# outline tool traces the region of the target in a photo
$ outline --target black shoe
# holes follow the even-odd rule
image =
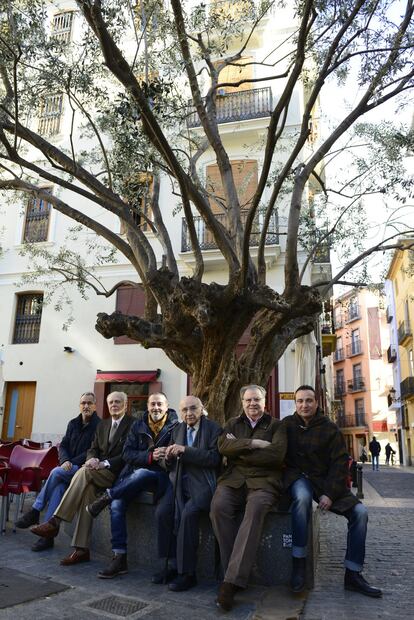
[[[169,590],[176,592],[185,591],[197,585],[197,580],[195,575],[183,574],[179,574],[169,585]]]
[[[382,596],[382,592],[380,589],[370,586],[364,578],[360,572],[350,570],[346,569],[345,573],[344,584],[345,589],[348,590],[358,592],[367,596],[375,598],[378,598]]]
[[[177,570],[173,568],[168,568],[168,570],[166,574],[165,570],[154,574],[151,579],[152,584],[161,584],[168,583],[175,579],[177,576]]]
[[[292,571],[290,585],[292,591],[296,593],[300,592],[304,589],[305,585],[306,577],[306,558],[300,558],[292,557]]]
[[[106,493],[105,493],[97,499],[92,503],[86,506],[86,509],[92,518],[96,518],[104,508],[108,506],[112,502],[112,498]]]
[[[23,514],[23,516],[18,519],[16,523],[16,527],[21,529],[25,529],[31,526],[38,524],[40,516],[40,511],[33,508]]]
[[[39,539],[33,546],[32,544],[31,550],[34,552],[38,552],[46,550],[54,547],[54,539],[39,538]]]
[[[98,573],[98,577],[104,579],[110,579],[118,575],[128,574],[127,559],[127,554],[114,554],[113,558],[107,568],[102,571]]]
[[[244,588],[242,588],[231,583],[223,581],[219,588],[218,595],[216,601],[217,606],[224,611],[230,611],[233,607],[235,594]]]

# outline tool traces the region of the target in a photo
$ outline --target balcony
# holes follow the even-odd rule
[[[260,118],[269,117],[272,111],[272,94],[270,86],[265,88],[251,89],[238,92],[218,94],[216,100],[216,112],[217,122],[220,124]],[[201,127],[201,123],[197,113],[191,103],[187,120],[187,126],[191,128]]]
[[[386,319],[387,323],[389,323],[391,322],[393,317],[393,313],[391,307],[389,306],[387,306],[386,311]]]
[[[347,388],[349,393],[353,393],[361,391],[366,391],[366,387],[365,380],[363,377],[355,377],[352,379],[347,381]]]
[[[346,355],[348,358],[351,357],[362,354],[363,352],[363,347],[362,342],[359,338],[350,344],[346,346]]]
[[[392,363],[396,361],[397,357],[397,349],[394,345],[390,345],[387,350],[387,359],[388,363]]]
[[[347,318],[347,323],[357,320],[361,318],[361,314],[359,305],[357,304],[351,304],[348,309]]]
[[[344,327],[344,320],[342,316],[334,316],[334,325],[335,331]]]
[[[206,226],[204,220],[199,216],[195,216],[194,221],[195,227],[201,250],[212,250],[217,249],[217,245],[210,230]],[[273,213],[270,221],[265,243],[267,245],[279,245],[279,232],[278,213]],[[259,244],[260,236],[263,226],[263,221],[264,215],[260,211],[256,216],[252,229],[250,240],[250,247],[257,247]],[[183,217],[182,224],[182,233],[181,252],[193,252],[189,235],[187,220]],[[216,219],[226,226],[226,214],[216,214]],[[242,221],[245,223],[246,215],[242,216]]]
[[[414,398],[414,376],[411,376],[406,378],[402,381],[400,385],[401,399],[402,400]]]
[[[342,348],[335,350],[334,359],[334,363],[344,361],[345,357],[344,349]]]
[[[364,411],[353,414],[339,415],[337,419],[337,425],[341,428],[348,428],[366,426],[365,415],[365,411]]]
[[[343,381],[339,381],[335,383],[334,390],[334,395],[335,399],[341,399],[341,397],[345,396],[346,392],[345,382]]]
[[[412,332],[411,328],[410,323],[407,319],[406,321],[401,322],[398,327],[398,342],[400,345],[404,345],[412,336]]]

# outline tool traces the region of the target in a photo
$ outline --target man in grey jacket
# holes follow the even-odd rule
[[[221,428],[203,415],[203,405],[198,397],[188,396],[181,400],[179,408],[182,422],[173,429],[170,445],[166,449],[166,464],[171,470],[170,477],[172,484],[159,502],[156,512],[158,535],[158,549],[160,558],[172,557],[172,561],[167,574],[163,572],[155,574],[152,579],[153,583],[162,583],[169,580],[169,589],[173,591],[184,591],[196,585],[196,566],[199,535],[199,518],[201,513],[209,511],[211,500],[216,487],[216,475],[220,460],[216,442],[221,432]],[[176,498],[174,507],[174,487],[176,491]]]

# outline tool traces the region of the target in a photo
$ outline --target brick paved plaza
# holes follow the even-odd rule
[[[71,620],[94,620],[98,618],[163,620],[184,619],[209,620],[215,618],[254,620],[364,620],[390,619],[411,620],[414,616],[413,562],[414,540],[414,470],[382,467],[381,472],[372,472],[366,464],[364,471],[365,502],[369,508],[370,516],[366,567],[364,573],[369,581],[383,589],[383,599],[370,599],[355,593],[344,591],[342,562],[345,548],[346,520],[331,513],[321,518],[321,550],[315,588],[306,596],[293,597],[287,588],[251,588],[237,599],[238,604],[230,614],[224,614],[216,609],[214,603],[216,584],[202,584],[185,593],[172,593],[164,586],[156,586],[149,583],[149,573],[133,569],[128,575],[108,581],[96,579],[96,574],[105,561],[95,554],[91,562],[70,568],[60,567],[58,560],[67,552],[69,540],[64,532],[60,534],[53,550],[40,554],[32,553],[29,548],[34,538],[29,531],[18,531],[15,536],[8,528],[7,534],[0,539],[3,576],[10,569],[16,569],[26,575],[54,581],[67,587],[62,592],[0,610],[0,619],[27,620],[49,620],[57,618]],[[0,604],[7,586],[0,578]]]

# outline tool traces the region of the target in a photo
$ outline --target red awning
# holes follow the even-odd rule
[[[386,419],[381,421],[373,421],[372,424],[372,430],[374,433],[377,432],[388,432],[388,427]]]
[[[156,381],[159,377],[160,371],[158,368],[157,370],[143,371],[97,371],[96,382],[131,383],[147,383]]]

